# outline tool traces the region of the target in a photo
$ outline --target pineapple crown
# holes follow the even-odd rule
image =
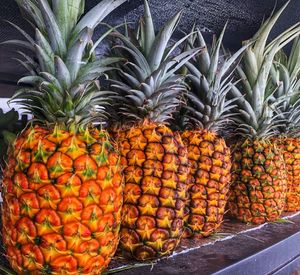
[[[252,42],[247,48],[240,64],[237,68],[238,75],[241,79],[240,88],[233,86],[229,94],[230,99],[236,98],[238,116],[234,116],[233,118],[237,126],[235,132],[237,136],[252,138],[266,138],[278,134],[280,127],[284,126],[284,119],[279,119],[278,110],[284,98],[279,98],[275,101],[270,100],[273,96],[277,89],[274,85],[270,85],[271,81],[271,71],[275,56],[280,50],[297,36],[300,32],[300,27],[298,23],[294,25],[278,36],[274,40],[267,44],[268,37],[274,25],[289,2],[287,2],[279,11],[265,21],[262,25],[259,30],[250,42]]]
[[[34,57],[23,52],[19,52],[23,59],[16,59],[29,71],[30,75],[22,78],[19,82],[30,86],[18,90],[11,101],[18,103],[26,110],[33,115],[35,120],[47,124],[61,124],[69,127],[73,125],[84,126],[96,120],[102,120],[106,117],[105,107],[108,103],[108,98],[112,93],[100,90],[98,79],[101,74],[111,69],[110,65],[120,59],[113,58],[103,58],[97,61],[94,54],[96,46],[101,42],[103,36],[93,45],[92,40],[93,30],[107,15],[126,0],[104,0],[83,16],[85,0],[16,0],[23,15],[35,29],[35,39],[32,38],[18,26],[11,24],[21,32],[27,41],[11,40],[4,43],[16,45],[31,51]]]
[[[181,16],[181,12],[178,13],[166,23],[156,35],[150,9],[147,1],[144,1],[144,15],[140,21],[136,31],[130,30],[127,25],[125,35],[118,32],[112,33],[112,38],[119,41],[113,46],[112,55],[126,59],[126,61],[118,63],[119,69],[115,74],[111,75],[111,80],[112,86],[118,93],[114,107],[118,115],[118,122],[129,124],[144,121],[150,121],[160,123],[164,123],[171,118],[173,113],[182,101],[182,94],[187,91],[187,87],[184,82],[184,77],[176,73],[188,60],[198,53],[200,49],[191,49],[175,56],[175,53],[178,48],[189,36],[186,36],[169,46],[171,38],[179,22]]]
[[[271,70],[272,84],[277,88],[270,100],[274,102],[281,100],[281,104],[279,106],[278,119],[283,120],[285,124],[279,128],[280,134],[285,135],[299,136],[300,124],[300,80],[299,76],[300,70],[300,40],[298,35],[294,40],[292,48],[288,57],[283,50],[279,51],[275,57],[275,61]]]
[[[186,115],[184,117],[184,127],[197,127],[218,132],[226,126],[224,121],[230,121],[232,116],[235,115],[232,111],[235,106],[236,97],[227,101],[227,94],[235,83],[233,83],[233,74],[239,57],[248,45],[244,46],[232,56],[226,54],[221,52],[222,41],[225,34],[226,24],[218,39],[214,39],[211,48],[207,45],[199,28],[194,33],[194,27],[187,44],[188,48],[202,47],[202,51],[185,65],[188,71],[187,78],[190,88],[187,97]]]

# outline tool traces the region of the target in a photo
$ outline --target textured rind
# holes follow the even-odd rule
[[[188,166],[187,151],[182,142],[179,134],[173,134],[169,128],[163,125],[157,125],[153,123],[133,127],[128,130],[122,131],[117,134],[117,139],[119,143],[124,165],[125,183],[123,217],[121,229],[120,246],[124,256],[142,260],[152,259],[170,254],[176,247],[179,243],[183,233],[183,222],[185,214],[185,207],[187,196],[188,185],[187,183],[189,170]]]
[[[284,210],[287,190],[287,175],[284,161],[281,150],[268,140],[245,140],[247,141],[237,143],[233,150],[232,181],[228,203],[228,207],[232,216],[244,222],[257,224],[261,224],[265,222],[277,220]]]
[[[5,169],[2,187],[4,201],[2,210],[3,232],[3,241],[6,251],[8,260],[15,271],[19,274],[42,274],[101,274],[108,265],[118,245],[122,203],[123,181],[120,164],[120,158],[109,138],[107,133],[94,129],[84,131],[76,134],[56,128],[49,130],[36,126],[25,131],[16,141]]]
[[[286,165],[288,176],[287,182],[288,186],[286,201],[285,211],[293,212],[296,211],[300,211],[300,140],[297,138],[278,138],[273,141],[280,147],[283,152],[283,154]]]
[[[186,229],[185,233],[185,237],[190,237],[194,236],[199,238],[208,236],[215,232],[222,222],[228,195],[230,183],[230,177],[231,163],[230,150],[226,145],[225,141],[214,133],[204,130],[197,130],[193,131],[185,131],[182,135],[182,139],[188,150],[188,156],[191,170],[190,175],[189,200],[188,205],[188,214],[185,220]]]

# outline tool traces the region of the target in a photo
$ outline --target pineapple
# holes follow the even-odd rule
[[[233,150],[232,182],[228,206],[232,215],[241,221],[259,224],[269,221],[273,221],[279,218],[285,206],[287,186],[285,165],[281,152],[271,138],[277,135],[284,121],[277,119],[277,112],[282,100],[271,101],[272,96],[276,90],[270,79],[271,69],[275,54],[299,34],[299,24],[293,26],[277,37],[267,45],[266,41],[271,30],[276,21],[287,5],[284,5],[279,11],[265,22],[253,39],[251,44],[247,49],[240,65],[237,70],[239,75],[242,80],[240,89],[233,86],[230,93],[231,97],[237,99],[238,110],[239,116],[233,117],[237,126],[235,133],[239,138]]]
[[[146,260],[170,254],[178,244],[182,236],[185,201],[187,197],[187,190],[188,166],[187,151],[181,140],[180,135],[174,134],[167,125],[167,121],[171,118],[172,114],[181,103],[181,96],[187,89],[183,77],[175,73],[183,64],[199,51],[199,49],[190,50],[176,56],[172,53],[186,37],[169,46],[168,43],[180,19],[180,12],[167,22],[156,36],[148,2],[145,0],[145,11],[137,32],[130,30],[127,26],[125,35],[115,32],[112,39],[120,41],[113,46],[113,55],[127,60],[119,64],[119,70],[116,75],[111,75],[112,86],[118,93],[114,107],[118,116],[118,122],[113,129],[119,128],[116,134],[124,164],[125,184],[123,214],[123,219],[121,227],[120,247],[125,256],[133,257],[139,260]]]
[[[211,48],[209,49],[199,29],[196,32],[191,38],[187,47],[201,47],[202,51],[192,61],[185,63],[188,71],[187,80],[191,88],[187,96],[187,105],[184,109],[185,113],[182,117],[183,130],[182,137],[184,143],[188,149],[188,156],[191,167],[191,184],[189,190],[189,214],[186,218],[186,237],[196,236],[197,237],[206,237],[213,233],[221,224],[225,210],[230,182],[231,157],[230,150],[221,134],[233,114],[228,114],[234,107],[234,100],[226,100],[226,95],[234,84],[231,81],[233,72],[232,67],[238,58],[245,49],[245,46],[232,56],[220,62],[221,56],[220,57],[221,44],[224,34],[226,26],[225,26],[218,40],[214,42]]]
[[[8,44],[15,43],[35,52],[36,60],[22,52],[26,60],[20,62],[30,70],[31,75],[23,78],[19,81],[32,86],[20,89],[13,97],[13,101],[18,103],[33,115],[33,121],[15,141],[4,171],[2,186],[3,203],[2,210],[2,226],[3,241],[7,258],[13,269],[19,274],[100,274],[108,265],[118,245],[121,216],[123,184],[119,155],[107,132],[93,127],[92,121],[105,122],[105,110],[110,92],[100,91],[97,79],[102,72],[110,69],[106,66],[118,61],[114,59],[95,60],[91,38],[95,27],[103,18],[124,1],[103,1],[80,19],[84,9],[84,0],[52,1],[51,6],[47,0],[18,0],[18,4],[24,15],[35,27],[36,34],[34,39],[18,28],[29,41],[7,41]]]
[[[280,114],[277,118],[285,121],[284,125],[280,129],[280,136],[275,138],[274,141],[284,152],[284,157],[288,173],[288,187],[285,210],[291,212],[300,210],[300,183],[299,185],[300,177],[300,155],[299,128],[300,124],[299,119],[299,105],[300,101],[299,94],[300,78],[299,80],[300,62],[300,43],[299,36],[294,39],[292,50],[289,57],[282,51],[278,53],[272,72],[272,79],[277,89],[273,96],[272,100],[275,101],[283,97],[286,98],[280,106]]]

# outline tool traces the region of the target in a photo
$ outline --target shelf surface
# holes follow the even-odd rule
[[[114,260],[110,266],[110,271],[115,271],[120,270],[122,275],[173,274],[192,274],[203,275],[207,274],[226,275],[253,275],[274,274],[283,275],[292,274],[296,275],[300,274],[300,212],[298,213],[285,213],[282,219],[275,223],[269,223],[258,226],[249,225],[236,221],[225,221],[217,234],[209,238],[197,240],[190,239],[182,240],[180,245],[172,256],[162,259],[147,266],[138,266],[138,263],[132,263],[122,259]],[[137,266],[131,267],[136,264]]]

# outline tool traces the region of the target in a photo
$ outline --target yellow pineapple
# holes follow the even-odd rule
[[[286,6],[285,4],[280,10],[263,24],[258,32],[254,37],[251,45],[247,48],[242,60],[241,64],[237,69],[239,75],[242,80],[240,90],[236,87],[232,87],[230,94],[231,98],[236,98],[238,116],[233,117],[236,123],[236,128],[235,133],[238,138],[233,148],[232,182],[228,206],[231,214],[241,221],[259,224],[269,221],[273,221],[279,218],[284,209],[286,196],[287,186],[286,180],[287,176],[285,165],[282,153],[271,138],[277,135],[282,124],[278,117],[277,111],[283,99],[273,100],[271,99],[277,88],[270,84],[272,63],[277,52],[292,40],[299,34],[299,24],[295,25],[277,37],[267,45],[267,38],[274,24]]]
[[[13,101],[18,103],[34,115],[30,126],[17,138],[11,151],[4,172],[2,185],[3,205],[2,209],[3,241],[7,258],[13,269],[19,274],[100,274],[108,265],[118,245],[122,203],[123,179],[121,172],[120,157],[106,131],[94,128],[91,122],[105,120],[105,106],[108,102],[109,93],[100,91],[97,79],[102,72],[110,69],[102,65],[110,64],[117,60],[111,59],[95,60],[91,45],[91,39],[94,27],[115,7],[125,1],[103,1],[87,14],[79,20],[84,10],[84,1],[52,1],[52,6],[45,0],[32,1],[28,0],[20,0],[18,3],[22,11],[36,28],[36,38],[32,39],[22,31],[28,41],[20,43],[35,52],[39,65],[28,62],[27,66],[32,68],[32,75],[19,80],[33,86],[21,89],[13,96]]]
[[[111,81],[118,94],[114,107],[119,116],[117,126],[121,125],[116,135],[125,167],[125,183],[123,217],[121,228],[120,247],[125,256],[133,257],[139,260],[150,259],[170,254],[176,247],[180,241],[183,231],[183,222],[187,189],[188,166],[187,151],[179,135],[173,133],[167,125],[167,121],[180,103],[182,93],[187,92],[182,77],[174,74],[182,65],[198,52],[196,48],[174,57],[173,51],[181,42],[176,43],[174,47],[167,45],[180,19],[180,12],[167,22],[156,36],[147,0],[145,3],[145,13],[139,25],[139,30],[135,33],[131,30],[131,37],[120,33],[114,33],[113,38],[117,38],[122,42],[113,46],[113,55],[126,59],[126,63],[119,63],[120,70],[111,76]]]
[[[188,157],[191,166],[188,211],[185,222],[186,226],[185,236],[207,237],[215,231],[222,223],[226,205],[230,182],[230,178],[231,160],[230,151],[221,135],[228,122],[233,114],[228,114],[234,107],[234,100],[228,101],[225,99],[227,94],[233,84],[229,79],[233,72],[231,66],[245,49],[245,47],[241,48],[235,55],[222,61],[222,65],[218,65],[220,62],[220,54],[221,44],[225,31],[225,27],[218,40],[214,42],[211,48],[207,46],[203,37],[199,29],[190,37],[187,47],[202,47],[201,53],[190,61],[186,63],[188,84],[191,88],[187,95],[187,105],[183,109],[183,113],[181,117],[183,131],[182,136],[183,141],[188,149]]]

